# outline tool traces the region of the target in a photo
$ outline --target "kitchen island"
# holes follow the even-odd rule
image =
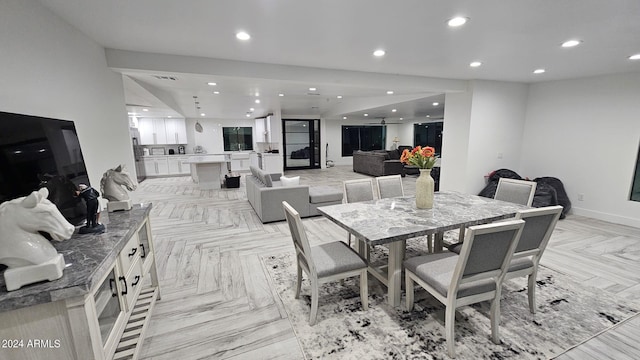
[[[221,180],[222,174],[228,172],[227,164],[230,163],[230,159],[225,155],[198,155],[196,156],[191,156],[188,161],[191,165],[191,175],[194,182],[198,183],[201,189],[221,189]]]
[[[4,277],[0,275],[0,339],[7,342],[0,349],[0,359],[6,360],[51,359],[112,359],[115,354],[136,358],[155,302],[160,296],[149,219],[151,204],[136,204],[131,210],[102,214],[100,220],[106,227],[106,232],[101,234],[75,234],[68,240],[52,243],[58,252],[64,255],[66,266],[60,279],[28,285],[14,291],[7,291],[4,282]]]

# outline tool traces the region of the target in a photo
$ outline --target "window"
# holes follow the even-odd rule
[[[386,139],[386,126],[358,126],[342,125],[342,156],[352,156],[354,151],[359,150],[367,151],[374,150],[381,150],[385,149]]]
[[[441,156],[442,142],[443,122],[432,122],[428,123],[422,123],[414,124],[414,146],[429,146],[434,147],[437,156]]]
[[[253,150],[252,127],[223,127],[223,133],[224,151]]]
[[[630,197],[630,200],[635,201],[640,201],[640,148],[639,150],[636,164],[634,180],[632,185]]]

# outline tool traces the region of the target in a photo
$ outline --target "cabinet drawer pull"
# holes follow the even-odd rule
[[[131,283],[132,286],[136,286],[139,282],[140,281],[140,277],[141,276],[137,275],[134,277],[135,281]]]
[[[124,276],[120,276],[119,279],[124,285],[124,289],[121,293],[121,295],[126,295],[128,292],[127,284],[126,282],[126,278]]]
[[[114,278],[110,278],[109,280],[109,284],[112,295],[112,297],[116,297],[118,296],[117,291],[118,290],[114,291],[114,287],[116,283],[116,280]]]
[[[128,257],[132,257],[136,254],[137,250],[137,248],[132,248],[130,254],[129,252]]]
[[[146,256],[146,250],[144,244],[140,244],[141,252],[141,258],[145,258]]]

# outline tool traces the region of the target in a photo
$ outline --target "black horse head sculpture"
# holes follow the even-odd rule
[[[40,181],[39,188],[45,187],[48,189],[49,193],[48,199],[55,204],[66,219],[73,224],[76,225],[80,224],[86,217],[86,207],[81,199],[76,194],[77,186],[65,176],[45,174],[41,176],[39,173],[38,178]]]

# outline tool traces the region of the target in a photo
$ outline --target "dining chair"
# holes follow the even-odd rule
[[[297,279],[296,283],[295,298],[299,298],[302,280],[302,271],[306,272],[311,284],[311,307],[309,325],[315,325],[317,316],[319,291],[320,284],[332,281],[339,280],[359,275],[361,303],[364,311],[368,309],[368,295],[367,266],[364,260],[351,248],[341,241],[336,241],[312,247],[310,245],[299,213],[287,202],[283,201],[285,215],[291,234],[296,254]]]
[[[390,175],[388,176],[384,176],[376,177],[376,184],[379,196],[380,199],[404,196],[404,192],[402,183],[402,179],[401,175]]]
[[[512,260],[505,278],[506,280],[528,275],[528,294],[529,308],[531,313],[535,313],[535,293],[536,277],[540,260],[545,249],[554,230],[563,208],[562,206],[550,206],[548,207],[520,210],[514,219],[523,219],[525,223],[520,239],[513,256]],[[462,244],[460,243],[448,249],[455,253],[460,253]]]
[[[528,276],[528,295],[529,309],[532,314],[536,313],[535,297],[536,279],[539,263],[557,223],[563,208],[562,206],[551,206],[547,207],[523,210],[517,213],[516,219],[523,219],[525,223],[522,233],[509,267],[505,279],[507,280],[523,276]]]
[[[506,178],[500,178],[494,195],[494,199],[518,204],[527,206],[531,206],[533,201],[537,184],[536,182]],[[463,241],[465,236],[463,227],[459,228],[458,243],[454,243],[448,246],[449,251],[453,251],[452,249],[459,246]]]
[[[494,199],[515,203],[522,205],[531,206],[534,198],[537,183],[532,181],[519,180],[507,178],[500,178],[497,187],[494,197]]]
[[[350,203],[375,200],[375,197],[372,179],[357,179],[355,180],[348,180],[343,182],[343,187],[344,193],[343,198],[345,203]],[[348,233],[347,243],[351,246],[351,235],[352,234]]]
[[[413,309],[414,301],[414,282],[420,285],[445,306],[445,334],[449,357],[455,357],[455,346],[454,329],[456,308],[463,306],[488,300],[491,301],[491,335],[493,343],[499,343],[500,296],[503,281],[524,225],[524,220],[512,220],[510,221],[469,227],[459,256],[450,252],[435,253],[404,260],[406,289],[406,306],[409,311]]]

